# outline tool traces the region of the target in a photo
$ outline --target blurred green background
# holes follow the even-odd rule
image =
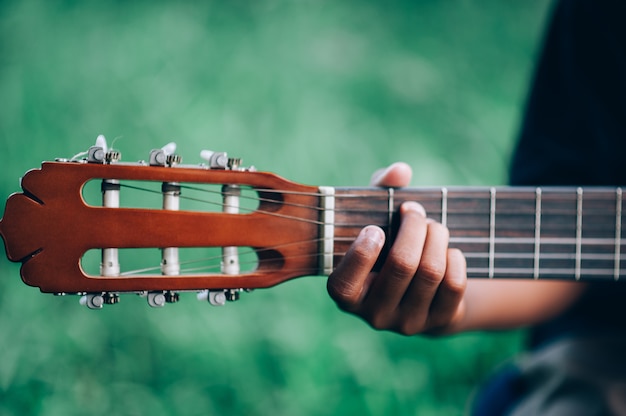
[[[295,181],[319,185],[364,185],[374,169],[400,159],[415,167],[414,185],[477,185],[506,183],[506,170],[550,2],[540,0],[342,1],[270,0],[218,2],[114,1],[0,1],[0,200],[19,190],[18,177],[44,160],[71,156],[89,147],[100,132],[122,150],[124,161],[145,159],[149,150],[174,140],[187,163],[196,163],[200,149],[227,151],[262,170],[271,170]],[[485,379],[494,367],[519,351],[523,333],[461,335],[445,339],[408,338],[372,330],[357,319],[340,313],[325,293],[325,278],[309,277],[243,296],[239,302],[215,309],[187,294],[180,303],[156,310],[137,297],[123,296],[120,304],[94,312],[78,305],[78,297],[52,297],[20,283],[18,266],[2,259],[0,269],[0,415],[173,415],[323,415],[350,414],[461,415],[475,386]]]

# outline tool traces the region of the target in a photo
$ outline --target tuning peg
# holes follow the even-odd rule
[[[156,308],[165,306],[166,301],[166,297],[164,293],[162,292],[151,292],[147,294],[147,300],[149,305]]]
[[[80,304],[86,306],[90,309],[101,309],[105,303],[110,305],[119,303],[119,293],[110,293],[106,292],[104,293],[98,293],[86,294],[81,297],[79,301]]]
[[[216,152],[209,150],[202,150],[200,153],[200,157],[208,162],[210,169],[225,169],[228,165],[229,160],[226,152]]]
[[[204,290],[197,293],[197,299],[200,301],[207,301],[213,306],[224,306],[227,300],[226,291],[222,290]]]
[[[166,166],[164,165],[172,166],[178,164],[182,162],[182,157],[174,153],[176,150],[176,143],[171,142],[159,149],[153,149],[150,153],[149,160],[149,164],[153,166]]]
[[[114,162],[119,160],[121,155],[118,151],[110,150],[107,145],[106,139],[104,135],[99,134],[96,139],[95,145],[90,147],[86,153],[87,155],[87,161],[91,163],[109,163]],[[74,159],[79,155],[75,155],[73,159]]]
[[[86,294],[81,297],[79,301],[81,305],[85,305],[90,309],[100,309],[104,306],[105,300],[103,294]]]

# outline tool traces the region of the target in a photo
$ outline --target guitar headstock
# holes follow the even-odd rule
[[[99,137],[96,145],[70,159],[56,159],[26,173],[21,182],[23,192],[11,195],[7,201],[4,216],[0,222],[0,230],[9,260],[22,263],[21,275],[24,282],[47,293],[81,295],[89,308],[99,308],[106,303],[118,303],[120,293],[135,293],[146,296],[151,307],[179,300],[179,292],[195,292],[215,305],[237,299],[241,290],[268,287],[299,276],[318,274],[320,269],[318,255],[320,220],[318,188],[294,183],[273,174],[243,167],[240,159],[230,158],[226,153],[202,151],[202,164],[184,165],[173,143],[149,152],[147,161],[123,162],[118,151],[108,148],[103,137]],[[94,199],[87,194],[97,188],[103,197]]]

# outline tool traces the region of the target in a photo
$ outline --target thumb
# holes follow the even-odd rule
[[[391,187],[404,187],[409,185],[412,175],[412,170],[410,166],[403,162],[396,162],[386,168],[377,170],[372,176],[370,184],[374,186]]]

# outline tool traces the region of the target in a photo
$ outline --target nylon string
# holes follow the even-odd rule
[[[252,201],[317,211],[323,211],[322,207],[275,200],[270,198],[255,197],[242,193],[238,198]],[[263,210],[239,206],[242,214],[255,213],[309,223],[321,226],[326,224],[322,221],[314,220]],[[240,247],[240,256],[257,254],[291,245],[318,243],[324,239],[319,238],[291,242],[281,245],[256,249]],[[242,189],[268,194],[285,194],[320,197],[326,196],[316,192],[302,192],[246,187],[242,186]],[[451,244],[479,245],[483,246],[490,239],[486,237],[453,237],[449,238]],[[497,252],[494,257],[504,260],[533,259],[533,253]],[[534,238],[497,237],[496,244],[534,244]],[[541,253],[541,260],[573,260],[575,253]],[[575,238],[541,238],[541,245],[560,244],[575,245]],[[608,245],[615,244],[615,240],[609,238],[603,239],[582,237],[582,245]],[[180,199],[206,204],[211,206],[223,208],[226,204],[206,199],[192,197],[181,194]],[[615,254],[583,253],[581,259],[586,260],[615,260]],[[350,209],[335,209],[336,213],[353,213],[364,212],[388,216],[388,210]],[[612,276],[613,270],[583,268],[582,273],[587,276]],[[222,191],[181,184],[181,188],[197,192],[222,196]],[[521,268],[496,268],[495,272],[509,273],[513,271],[522,274],[532,275],[534,267],[525,267]],[[181,262],[181,266],[220,260],[222,254]],[[220,264],[181,269],[181,272],[219,271]],[[483,250],[476,251],[462,250],[467,259],[476,259],[487,258],[489,253]],[[159,265],[150,267],[123,272],[120,276],[131,276],[161,269]],[[358,194],[345,194],[334,195],[334,199],[371,199],[377,196]],[[162,191],[121,183],[119,187],[161,195]],[[447,210],[445,214],[478,215],[489,215],[485,210],[471,210],[455,211]],[[535,216],[535,210],[521,210],[508,212],[497,212],[498,216],[508,215]],[[546,215],[574,215],[577,210],[556,209],[542,212]],[[541,268],[541,274],[563,273],[565,271],[573,275],[573,269],[549,268]],[[260,265],[266,262],[274,262],[273,258],[242,261],[242,265]],[[338,227],[359,229],[371,223],[333,224]],[[352,242],[356,236],[356,232],[354,236],[332,238],[336,242]],[[570,231],[574,225],[570,224],[559,228],[553,228],[552,231]],[[319,258],[323,254],[316,252],[292,257],[310,257]],[[434,215],[442,215],[441,210],[434,209],[427,212]],[[468,268],[468,272],[480,272],[482,268]],[[337,257],[343,257],[346,251],[332,253]],[[388,193],[382,188],[380,198],[386,198]],[[285,270],[280,271],[295,272],[310,272],[310,270]],[[620,262],[626,260],[626,254],[619,254]],[[488,227],[470,230],[479,231],[489,231]],[[529,227],[519,227],[512,230],[524,230]],[[620,267],[620,274],[624,274],[624,270]]]

